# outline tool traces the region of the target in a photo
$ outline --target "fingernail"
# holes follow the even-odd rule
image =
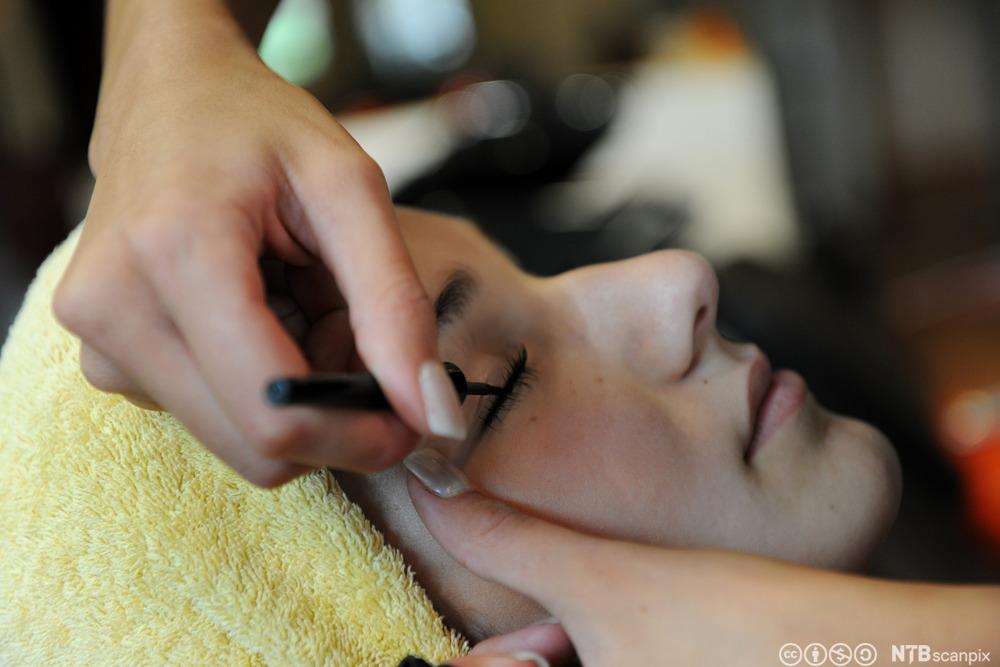
[[[413,451],[404,460],[404,466],[430,491],[441,498],[449,498],[462,494],[470,489],[468,481],[464,474],[456,467],[448,461],[444,455],[434,449],[428,447]]]
[[[438,361],[428,360],[420,368],[419,378],[427,422],[431,432],[438,436],[461,440],[466,438],[467,430],[456,391],[442,364]]]
[[[532,661],[539,667],[550,667],[549,662],[539,654],[532,651],[521,651],[513,654],[511,657],[517,660]]]
[[[554,617],[555,616],[551,616],[540,620],[532,625],[547,625],[545,624],[553,625],[557,625],[561,623],[558,618]]]

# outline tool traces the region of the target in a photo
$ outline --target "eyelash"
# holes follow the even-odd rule
[[[517,402],[524,389],[530,386],[531,381],[536,375],[535,371],[527,366],[527,349],[522,346],[518,353],[508,360],[502,387],[502,393],[493,400],[482,420],[482,431],[494,430]]]

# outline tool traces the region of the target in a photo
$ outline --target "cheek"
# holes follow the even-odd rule
[[[714,512],[712,503],[721,502],[717,462],[712,460],[712,448],[691,442],[690,437],[673,427],[660,407],[636,397],[623,401],[627,390],[582,392],[578,386],[572,397],[565,396],[563,404],[573,407],[544,414],[527,411],[523,419],[509,425],[511,436],[477,451],[465,471],[483,489],[523,508],[569,525],[608,536],[657,543],[692,542],[705,512]]]
[[[898,506],[900,491],[899,467],[894,452],[886,439],[871,426],[854,420],[828,415],[829,423],[820,442],[796,442],[784,452],[785,458],[772,467],[766,490],[768,498],[767,512],[772,518],[769,541],[772,546],[769,554],[823,567],[848,568],[862,564],[890,527]]]
[[[603,467],[593,456],[600,451],[586,447],[589,434],[602,434],[606,432],[605,422],[582,410],[572,414],[561,411],[546,411],[525,407],[517,420],[506,419],[499,432],[490,433],[471,456],[464,470],[471,479],[485,490],[517,503],[544,509],[550,505],[553,496],[557,497],[576,483],[587,484],[595,469]],[[574,497],[580,494],[570,493]]]

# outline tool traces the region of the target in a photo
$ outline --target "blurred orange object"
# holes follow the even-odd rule
[[[690,38],[702,51],[719,55],[744,54],[750,49],[738,23],[726,13],[717,9],[702,8],[693,12],[690,28]]]
[[[970,518],[975,526],[980,529],[996,551],[1000,554],[1000,433],[978,447],[975,453],[968,456],[961,468],[965,482],[965,489]]]
[[[962,477],[969,518],[975,527],[1000,555],[1000,385],[993,387],[962,392],[945,404],[941,420],[943,440]]]

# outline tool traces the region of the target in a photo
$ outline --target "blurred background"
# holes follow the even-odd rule
[[[733,0],[715,3],[651,0],[283,0],[263,36],[260,55],[276,72],[316,93],[382,166],[397,202],[473,217],[535,273],[545,274],[667,247],[691,247],[712,259],[721,281],[720,328],[729,336],[756,341],[778,365],[799,369],[826,406],[877,423],[895,442],[904,466],[905,491],[900,520],[871,567],[875,574],[942,581],[1000,581],[1000,39],[1000,3],[991,0]],[[93,182],[85,158],[100,76],[101,1],[0,0],[0,341],[38,264],[84,215]]]

